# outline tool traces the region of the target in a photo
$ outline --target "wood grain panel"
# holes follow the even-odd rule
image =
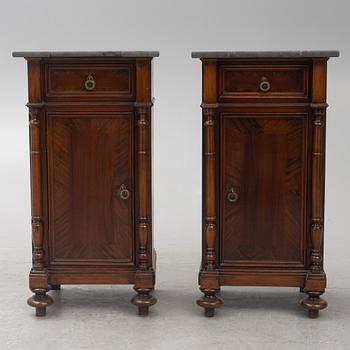
[[[224,114],[222,118],[221,167],[222,176],[221,191],[221,220],[222,224],[221,241],[221,264],[233,266],[284,266],[302,267],[305,263],[305,240],[306,224],[305,220],[307,152],[306,142],[307,132],[307,124],[305,115],[243,116]],[[227,195],[232,187],[237,192],[239,197],[237,202],[232,203],[227,200]]]
[[[48,114],[48,157],[49,165],[50,233],[51,260],[53,264],[61,263],[65,264],[84,263],[98,264],[113,263],[131,263],[133,259],[133,196],[126,200],[120,199],[119,188],[123,184],[133,193],[132,171],[133,131],[133,120],[132,113],[118,114],[95,114],[83,113],[70,115],[60,114]]]

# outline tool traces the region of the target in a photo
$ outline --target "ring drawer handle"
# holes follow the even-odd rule
[[[233,187],[232,187],[228,193],[227,196],[227,200],[232,203],[233,203],[237,202],[239,197],[238,194]]]
[[[266,77],[262,77],[260,83],[259,87],[262,92],[266,92],[270,90],[271,86],[271,85],[267,78]]]
[[[96,84],[93,76],[92,75],[88,75],[87,79],[86,77],[85,85],[85,89],[89,91],[91,91],[95,89]]]
[[[126,188],[125,184],[122,184],[119,189],[119,195],[121,199],[125,200],[129,198],[130,196],[130,191]]]

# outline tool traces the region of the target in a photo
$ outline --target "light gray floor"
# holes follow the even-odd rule
[[[300,295],[296,288],[223,288],[222,294],[225,304],[217,313],[215,318],[209,319],[203,317],[201,309],[194,304],[199,294],[196,284],[198,261],[196,254],[171,252],[172,261],[168,261],[167,254],[158,253],[157,290],[155,294],[158,299],[158,304],[152,308],[149,317],[140,317],[136,315],[136,308],[128,302],[134,294],[131,286],[64,286],[60,292],[50,292],[55,300],[54,305],[50,307],[46,318],[38,319],[34,317],[33,309],[27,306],[25,301],[30,294],[27,286],[28,260],[23,258],[28,256],[28,252],[3,247],[0,252],[2,270],[0,284],[1,291],[0,338],[0,349],[164,349],[168,350],[201,349],[331,349],[350,349],[350,310],[348,302],[349,288],[328,288],[326,295],[330,307],[322,312],[318,320],[310,320],[297,304]]]

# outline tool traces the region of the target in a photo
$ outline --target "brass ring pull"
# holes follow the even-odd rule
[[[119,189],[119,195],[121,199],[125,200],[129,198],[130,196],[130,192],[126,187],[124,184],[122,184]]]
[[[86,77],[85,85],[85,89],[89,91],[91,91],[95,89],[96,84],[94,79],[92,75],[88,75],[87,79]]]
[[[266,77],[262,77],[260,83],[259,87],[262,92],[266,92],[270,90],[271,86],[271,85],[267,78]]]
[[[232,187],[227,195],[227,200],[232,203],[233,203],[237,202],[239,197],[238,194],[233,187]]]

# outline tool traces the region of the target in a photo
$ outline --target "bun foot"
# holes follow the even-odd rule
[[[35,307],[36,311],[36,316],[38,317],[42,317],[46,316],[46,307],[51,305],[53,303],[53,299],[48,295],[46,294],[47,290],[45,289],[35,289],[32,291],[36,294],[29,298],[27,302],[29,306]]]
[[[201,299],[197,300],[197,304],[202,307],[204,308],[204,312],[206,317],[213,317],[215,313],[215,309],[223,305],[223,301],[215,295],[218,291],[219,290],[211,289],[201,289],[201,290],[204,294],[204,295]]]
[[[134,290],[138,293],[134,296],[131,301],[132,304],[138,307],[138,314],[141,316],[147,316],[149,312],[149,307],[157,303],[157,299],[149,293],[153,290],[149,288],[135,288],[134,286]]]
[[[321,293],[310,293],[312,292],[308,293],[308,297],[304,299],[300,302],[303,307],[307,310],[308,310],[308,314],[309,318],[316,319],[319,315],[319,311],[325,309],[328,305],[328,304],[324,299],[320,298]]]

